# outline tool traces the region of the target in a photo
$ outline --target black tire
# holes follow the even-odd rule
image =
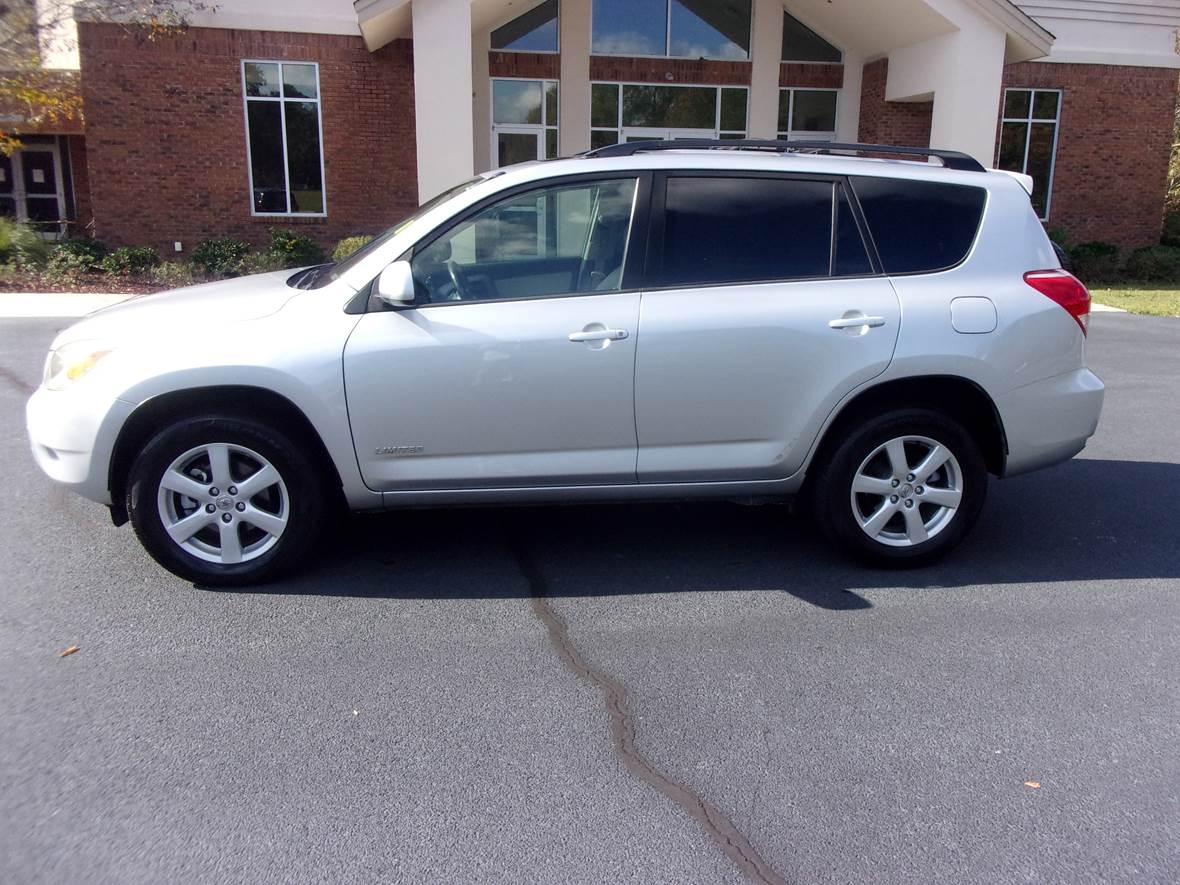
[[[887,412],[870,418],[847,434],[820,461],[810,495],[813,513],[822,532],[835,545],[871,565],[886,567],[916,567],[932,563],[958,545],[975,523],[985,501],[988,477],[985,461],[979,447],[960,424],[932,410],[914,408]],[[957,463],[961,496],[957,507],[943,512],[945,520],[926,540],[906,546],[893,546],[869,535],[861,527],[853,508],[864,507],[862,515],[868,515],[874,502],[884,505],[888,499],[872,496],[853,498],[852,484],[866,459],[889,441],[905,437],[925,437],[949,449]],[[918,513],[939,514],[939,509],[911,492],[906,497],[916,504]],[[903,533],[906,514],[899,507],[897,521],[888,522],[893,534]],[[940,491],[933,486],[925,492]]]
[[[238,417],[210,415],[175,422],[148,441],[131,468],[125,497],[129,518],[142,545],[157,562],[172,573],[195,584],[213,587],[228,587],[261,584],[292,570],[315,546],[323,527],[327,494],[323,474],[306,449],[281,430]],[[287,524],[264,551],[245,561],[229,564],[204,560],[172,539],[166,529],[158,501],[161,480],[175,460],[196,447],[224,442],[235,449],[235,469],[248,468],[249,459],[239,453],[242,448],[258,454],[277,470],[287,495],[283,512]],[[239,517],[235,507],[262,505],[263,501],[256,497],[239,505],[233,504],[215,513],[219,519]],[[243,517],[237,536],[243,543],[260,532]],[[269,495],[281,494],[276,486]],[[260,546],[267,540],[264,536],[257,542]],[[208,530],[221,528],[215,524]]]

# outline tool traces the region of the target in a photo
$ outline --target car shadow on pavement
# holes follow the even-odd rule
[[[917,570],[878,570],[849,561],[783,505],[743,506],[726,502],[626,504],[405,511],[344,519],[313,565],[293,577],[248,592],[410,599],[526,598],[533,592],[520,571],[519,552],[524,550],[545,581],[545,594],[555,597],[701,592],[782,591],[820,608],[852,612],[872,604],[856,591],[897,586],[932,590],[993,584],[1180,577],[1179,464],[1078,459],[1052,469],[991,484],[988,503],[972,535],[942,562]]]

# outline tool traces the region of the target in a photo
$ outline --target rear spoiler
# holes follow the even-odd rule
[[[1033,191],[1034,183],[1032,176],[1026,174],[1008,170],[996,169],[991,169],[990,172],[1004,174],[1016,180],[1026,192],[1031,196]]]

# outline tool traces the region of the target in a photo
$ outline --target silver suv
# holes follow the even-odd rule
[[[50,477],[109,507],[117,525],[130,519],[143,545],[167,570],[207,586],[252,583],[274,577],[305,555],[334,506],[373,510],[429,505],[682,497],[798,498],[828,538],[873,564],[927,563],[960,542],[980,513],[988,481],[1051,465],[1074,456],[1096,430],[1104,386],[1084,365],[1090,295],[1060,264],[1029,201],[1030,179],[985,169],[964,154],[891,147],[720,141],[622,144],[569,159],[526,164],[484,174],[440,196],[341,263],[201,285],[141,298],[93,314],[57,337],[26,415],[35,459]],[[924,161],[857,157],[887,153]]]

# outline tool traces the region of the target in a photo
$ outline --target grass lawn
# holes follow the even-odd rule
[[[1168,287],[1168,284],[1140,284],[1128,283],[1109,288],[1096,286],[1090,289],[1093,301],[1113,307],[1121,308],[1134,313],[1161,316],[1180,316],[1180,287]]]

